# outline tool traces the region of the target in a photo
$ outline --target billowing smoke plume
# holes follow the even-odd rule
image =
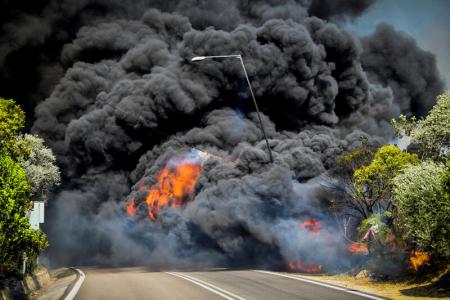
[[[396,31],[392,26],[385,24],[380,24],[372,35],[363,39],[364,51],[362,58],[362,63],[371,80],[392,88],[395,98],[399,105],[402,113],[412,113],[415,115],[424,116],[431,108],[435,104],[434,97],[443,90],[444,85],[436,69],[436,61],[434,55],[419,48],[415,40],[411,37],[403,33]]]
[[[218,29],[231,30],[244,23],[250,22],[259,25],[268,20],[275,19],[290,19],[300,22],[310,14],[322,17],[344,16],[346,15],[355,16],[371,5],[373,1],[359,1],[347,0],[339,1],[339,5],[332,4],[333,9],[328,9],[332,1],[314,0],[261,0],[253,1],[232,0],[228,1],[218,0],[199,1],[195,0],[172,0],[168,1],[154,0],[110,0],[47,0],[30,3],[24,0],[0,1],[0,16],[2,23],[0,30],[0,79],[3,83],[0,87],[0,94],[4,97],[13,97],[20,101],[29,114],[33,113],[34,106],[44,98],[48,96],[71,63],[61,58],[61,50],[66,43],[70,43],[82,27],[120,19],[129,20],[139,20],[143,12],[149,8],[155,8],[167,12],[177,12],[188,17],[193,27],[200,30],[213,26]],[[110,55],[116,49],[109,49]],[[105,53],[97,53],[101,58]],[[90,53],[95,57],[96,53]]]
[[[0,63],[8,67],[0,76],[7,79],[17,52],[33,49],[49,49],[35,63],[33,74],[47,75],[26,91],[52,91],[48,98],[36,107],[33,131],[43,136],[56,153],[66,182],[52,201],[48,227],[52,258],[61,263],[147,264],[164,267],[170,265],[279,265],[299,257],[310,262],[336,261],[342,250],[337,245],[344,245],[326,212],[326,204],[316,195],[321,176],[332,167],[337,155],[361,146],[361,137],[368,137],[370,144],[379,145],[391,138],[389,120],[401,112],[423,114],[432,104],[435,96],[442,88],[432,55],[420,50],[412,40],[385,26],[362,41],[329,20],[355,17],[369,7],[373,1],[324,1],[320,0],[248,1],[69,1],[50,2],[37,8],[37,16],[20,8],[16,17],[8,18],[1,38]],[[197,150],[208,153],[191,199],[178,208],[167,206],[158,210],[156,222],[149,221],[145,187],[152,187],[167,164]],[[243,56],[260,109],[274,159],[271,164],[239,60],[233,58],[192,63],[189,59],[198,55],[217,55],[238,53]],[[326,234],[317,236],[299,227],[300,221],[319,220]],[[24,33],[21,41],[14,41],[13,33],[19,30]],[[132,216],[127,216],[126,207],[132,201]],[[403,66],[415,65],[413,71]],[[418,79],[423,85],[413,86]],[[37,34],[32,30],[47,30]]]

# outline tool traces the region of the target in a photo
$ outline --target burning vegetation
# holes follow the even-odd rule
[[[412,251],[410,255],[409,260],[410,267],[413,271],[417,272],[420,268],[426,265],[430,262],[430,257],[427,253],[420,251]]]
[[[145,200],[148,206],[148,213],[150,218],[154,221],[156,220],[157,214],[161,207],[167,206],[179,208],[180,206],[193,199],[193,191],[198,177],[201,171],[201,164],[183,163],[177,165],[170,165],[165,168],[158,177],[157,182],[149,191],[148,195]]]
[[[186,158],[176,158],[169,161],[157,177],[156,181],[151,187],[144,183],[139,184],[138,191],[143,191],[146,193],[145,200],[147,207],[148,216],[154,223],[157,219],[158,213],[163,207],[172,207],[179,208],[193,199],[193,195],[197,180],[202,170],[202,163],[208,155],[204,152],[194,149]],[[136,216],[136,209],[135,198],[132,196],[127,205],[127,212],[129,216]],[[197,156],[193,157],[191,153],[195,153]]]
[[[315,235],[319,235],[320,233],[320,221],[315,219],[309,219],[307,220],[306,220],[300,224],[300,228],[301,228],[311,234]]]
[[[297,256],[299,257],[294,261],[288,261],[288,267],[289,271],[294,272],[315,273],[319,273],[322,271],[322,267],[320,264],[316,264],[306,263],[303,261],[301,256]],[[313,236],[319,236],[321,233],[320,224],[321,224],[320,220],[316,219],[306,219],[299,225],[302,230],[308,235],[312,235],[311,239],[316,237]]]
[[[353,242],[348,247],[348,251],[352,253],[364,254],[368,254],[369,252],[368,247],[365,245],[361,243],[357,243]]]
[[[318,273],[322,272],[322,266],[317,264],[306,264],[302,262],[301,257],[298,257],[298,260],[294,262],[289,262],[288,265],[289,270],[293,272],[316,273]]]

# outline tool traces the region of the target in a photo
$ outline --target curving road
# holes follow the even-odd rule
[[[248,270],[227,270],[221,269],[205,271],[178,271],[156,272],[143,268],[104,269],[94,268],[81,268],[86,277],[75,299],[79,300],[88,299],[206,299],[234,300],[255,299],[261,300],[268,299],[316,299],[345,300],[368,299],[383,299],[378,297],[367,295],[359,292],[331,286],[325,284],[312,282],[295,274]]]

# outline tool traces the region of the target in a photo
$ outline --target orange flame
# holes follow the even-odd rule
[[[151,188],[147,187],[145,184],[141,183],[138,188],[140,190],[148,189],[148,193],[145,199],[148,209],[148,216],[152,221],[156,221],[157,214],[163,206],[180,207],[186,202],[192,200],[194,188],[197,182],[197,179],[202,169],[200,162],[193,162],[189,161],[176,164],[170,164],[165,167],[158,176],[157,181]],[[127,206],[127,214],[135,217],[136,213],[135,201],[132,197]]]
[[[367,254],[369,252],[367,246],[363,244],[359,243],[353,243],[348,246],[348,251],[352,253],[365,254]]]
[[[288,263],[288,267],[290,271],[295,272],[295,271],[299,272],[312,273],[318,273],[322,271],[322,267],[321,265],[313,264],[306,264],[302,263],[301,258],[299,257],[297,262],[292,261]]]
[[[320,228],[319,230],[320,222],[321,221],[314,219],[309,219],[307,220],[306,220],[301,224],[300,225],[301,228],[311,234],[316,235],[320,234]]]
[[[128,215],[133,216],[133,218],[136,214],[136,210],[135,206],[134,199],[131,199],[127,206],[127,211]]]
[[[210,157],[210,154],[193,148],[190,152],[170,160],[158,176],[155,184],[150,187],[144,182],[139,183],[137,189],[140,194],[146,192],[145,201],[147,205],[148,215],[152,221],[156,221],[157,215],[161,208],[165,206],[174,207],[180,207],[185,203],[193,199],[193,194],[197,179],[201,172],[203,163]],[[136,205],[141,205],[141,203],[136,203],[134,196],[132,196],[127,205],[127,213],[131,216],[136,216]]]
[[[317,273],[322,272],[322,266],[317,264],[306,264],[302,262],[301,257],[298,257],[297,262],[293,261],[288,262],[288,267],[290,271],[294,272]],[[320,221],[315,219],[308,219],[299,224],[300,228],[310,234],[314,235],[318,235],[321,233],[320,228]]]
[[[419,251],[413,251],[413,253],[412,251],[409,259],[410,265],[410,266],[414,271],[418,271],[424,265],[429,263],[430,259],[429,255],[427,253]]]

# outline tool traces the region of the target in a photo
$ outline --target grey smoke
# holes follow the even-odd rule
[[[373,34],[363,39],[364,51],[362,58],[362,64],[372,82],[376,82],[388,86],[393,90],[395,98],[399,106],[402,113],[410,113],[421,116],[425,115],[435,103],[435,96],[443,90],[444,84],[436,67],[436,59],[434,55],[419,48],[415,40],[411,37],[404,33],[397,31],[391,26],[387,24],[380,24]]]
[[[324,19],[331,19],[354,18],[361,15],[368,9],[377,1],[373,0],[313,0],[308,10],[310,14]]]
[[[341,153],[361,146],[361,138],[366,136],[373,145],[380,145],[390,139],[389,119],[401,112],[421,113],[428,109],[441,89],[439,84],[426,84],[418,91],[411,86],[417,78],[407,77],[402,66],[408,62],[426,65],[427,72],[418,73],[425,82],[438,81],[435,63],[426,52],[416,48],[405,58],[396,52],[392,64],[374,64],[375,58],[392,59],[376,45],[384,39],[378,32],[362,41],[337,25],[311,15],[318,5],[324,5],[329,1],[236,1],[226,2],[216,0],[195,6],[193,1],[174,2],[140,1],[133,6],[126,2],[89,1],[60,7],[65,13],[55,13],[56,20],[63,15],[80,15],[83,25],[73,38],[61,48],[61,66],[69,67],[47,99],[36,107],[33,131],[43,136],[56,153],[64,178],[64,185],[55,195],[48,227],[52,256],[57,263],[122,264],[147,264],[156,267],[195,265],[262,265],[279,266],[300,256],[310,261],[336,266],[345,249],[322,198],[317,196],[321,176],[329,170]],[[192,201],[179,209],[167,207],[161,210],[155,223],[146,218],[145,192],[138,189],[141,184],[151,186],[168,160],[187,154],[193,147],[214,154],[204,164]],[[242,53],[259,104],[275,162],[269,165],[267,151],[239,64],[234,60],[207,60],[194,65],[189,60],[196,55],[214,55]],[[330,20],[344,16],[354,16],[365,10],[372,2],[339,1],[346,4],[319,15]],[[324,237],[313,238],[299,227],[299,222],[311,218],[320,219],[329,234],[337,237],[331,243]],[[135,220],[124,213],[126,203],[132,196],[136,202],[138,215]],[[96,19],[93,4],[109,7],[104,17]],[[413,45],[407,37],[399,38],[399,48]],[[334,248],[333,256],[310,250]],[[400,75],[393,78],[388,70]]]
[[[201,30],[213,26],[218,29],[231,30],[242,24],[249,23],[260,25],[267,20],[276,19],[291,19],[299,23],[309,15],[319,15],[326,10],[328,15],[333,15],[332,10],[341,16],[358,14],[364,10],[360,8],[369,6],[371,1],[366,1],[362,4],[351,0],[339,1],[339,5],[330,10],[325,9],[331,4],[316,0],[249,1],[233,0],[185,1],[173,0],[169,1],[153,0],[114,1],[94,0],[51,0],[35,2],[31,4],[25,1],[1,1],[0,6],[0,16],[2,20],[0,31],[0,79],[5,82],[0,91],[5,96],[15,98],[23,104],[31,115],[35,106],[49,95],[64,73],[74,61],[70,62],[60,55],[65,44],[70,43],[78,31],[85,26],[122,19],[127,20],[139,20],[147,9],[154,8],[170,13],[175,12],[187,16],[194,28]],[[20,86],[16,82],[16,77],[21,77]]]

